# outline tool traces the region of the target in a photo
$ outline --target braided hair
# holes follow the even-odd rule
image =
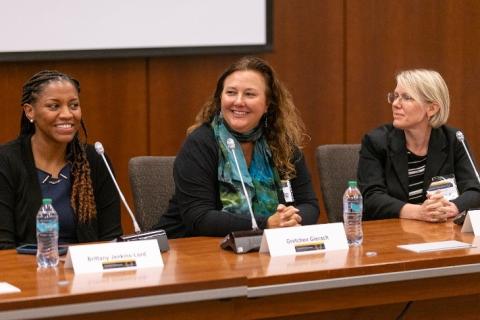
[[[90,175],[90,166],[86,156],[87,136],[87,132],[82,119],[81,124],[83,135],[83,140],[77,131],[72,141],[67,144],[67,153],[72,163],[71,173],[73,178],[70,202],[77,219],[81,223],[87,223],[96,217],[96,208],[92,183]],[[76,88],[78,95],[80,92],[80,85],[78,81],[67,75],[57,71],[43,70],[34,75],[24,84],[22,92],[21,105],[30,104],[34,104],[46,85],[54,81],[65,81],[70,83]],[[24,112],[22,112],[20,124],[20,131],[19,136],[28,136],[35,134],[35,125],[29,121]]]

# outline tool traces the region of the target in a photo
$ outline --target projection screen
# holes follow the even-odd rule
[[[69,0],[5,0],[0,3],[0,61],[50,59],[143,56],[206,53],[236,53],[266,51],[272,48],[272,0],[81,0],[74,1]]]

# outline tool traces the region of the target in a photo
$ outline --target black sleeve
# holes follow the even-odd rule
[[[15,247],[15,220],[14,216],[15,212],[15,196],[12,172],[5,157],[0,156],[0,249],[9,249]]]
[[[364,216],[365,220],[369,220],[393,218],[398,218],[401,209],[406,203],[388,194],[386,181],[385,166],[387,154],[386,149],[386,143],[374,141],[371,136],[367,134],[363,139],[361,147],[357,175],[358,177],[359,187],[363,197],[364,209]]]
[[[179,210],[186,228],[186,234],[190,236],[224,236],[230,232],[251,229],[251,221],[249,216],[221,211],[222,207],[219,198],[219,187],[217,175],[218,167],[218,147],[211,129],[207,127],[201,127],[188,136],[177,157],[174,166],[174,177]],[[267,218],[257,215],[255,217],[260,228],[265,228]]]
[[[121,225],[120,202],[120,198],[116,189],[114,183],[102,158],[97,154],[90,153],[90,165],[93,166],[92,171],[92,178],[94,185],[94,193],[97,212],[98,236],[98,240],[104,241],[114,239],[123,234]],[[106,157],[108,162],[113,172],[113,168],[107,156]]]
[[[295,162],[296,172],[296,177],[291,182],[296,208],[300,210],[300,215],[302,218],[302,225],[316,224],[319,216],[319,208],[317,199],[311,182],[311,178],[303,155],[299,151],[299,159]]]
[[[476,208],[480,208],[480,186],[467,154],[462,144],[455,139],[454,147],[455,163],[454,167],[455,169],[455,178],[460,196],[452,201],[457,207],[460,212],[470,209]],[[470,154],[473,158],[473,155],[470,151]]]

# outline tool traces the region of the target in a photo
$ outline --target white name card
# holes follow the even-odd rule
[[[349,249],[344,228],[343,223],[329,223],[295,227],[268,229],[265,228],[260,248],[260,252],[269,252],[272,257],[276,256],[295,255],[306,254],[327,251]]]
[[[469,210],[466,217],[463,225],[461,231],[462,232],[466,233],[467,232],[471,232],[473,231],[475,236],[480,236],[480,210]]]
[[[399,245],[396,247],[403,249],[419,253],[426,252],[440,251],[442,250],[463,249],[475,247],[471,244],[467,243],[453,240],[443,241],[424,243],[420,243],[404,245]]]
[[[140,241],[120,242],[69,246],[69,248],[65,264],[65,268],[73,268],[75,273],[88,273],[131,270],[142,268],[159,267],[163,267],[163,262],[158,245],[157,240],[138,240]]]
[[[0,282],[0,294],[11,293],[15,293],[20,292],[22,291],[18,288],[6,282]]]

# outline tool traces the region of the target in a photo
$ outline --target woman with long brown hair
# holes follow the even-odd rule
[[[174,169],[176,191],[167,213],[163,214],[157,227],[165,229],[169,237],[200,236],[223,236],[232,231],[251,229],[252,225],[250,214],[250,204],[259,228],[274,228],[316,223],[319,211],[317,201],[301,149],[306,136],[305,129],[290,95],[268,63],[258,57],[244,57],[231,65],[218,79],[216,88],[212,96],[199,113],[194,124],[188,131],[188,136],[176,158]],[[287,203],[282,192],[282,181],[289,180],[295,203]],[[237,169],[235,157],[238,161],[239,169]],[[248,195],[246,199],[243,184]]]

